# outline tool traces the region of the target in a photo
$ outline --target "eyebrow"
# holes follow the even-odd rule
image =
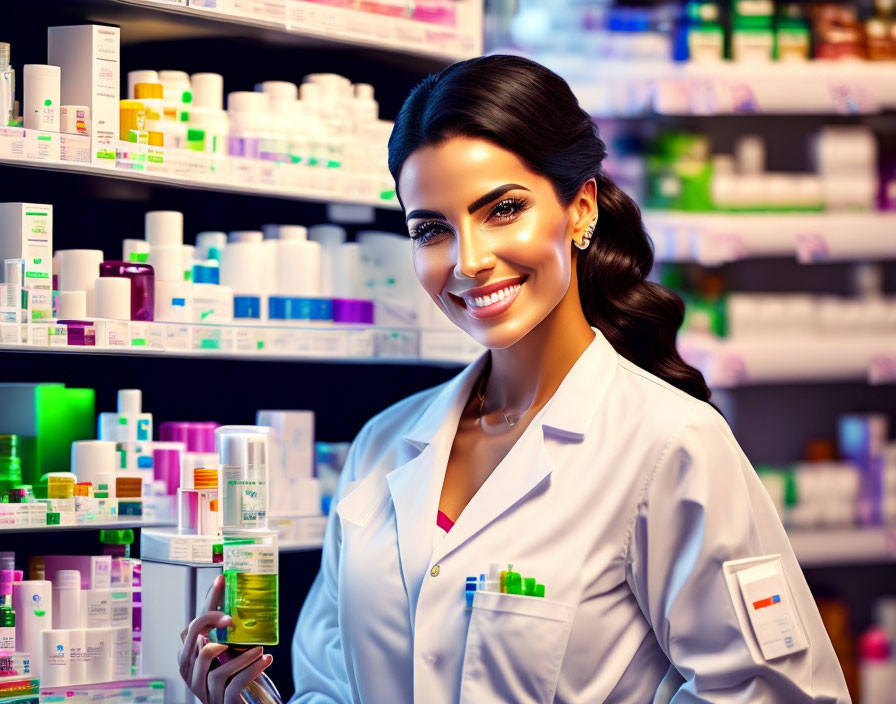
[[[472,214],[484,206],[500,197],[510,190],[520,189],[528,191],[529,189],[518,184],[508,183],[493,189],[476,200],[468,206],[468,213]],[[406,218],[406,222],[416,218],[429,218],[447,220],[446,216],[442,213],[438,211],[422,209],[418,209],[410,212]]]

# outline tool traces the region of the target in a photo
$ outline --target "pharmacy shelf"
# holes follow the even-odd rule
[[[695,213],[646,210],[644,214],[644,221],[654,245],[656,262],[694,262],[710,267],[734,261],[758,257],[778,257],[793,258],[805,264],[841,261],[896,259],[896,213],[868,212],[768,213]]]
[[[66,330],[64,326],[42,323],[24,325],[0,323],[0,352],[34,352],[60,354],[96,354],[261,361],[320,362],[343,364],[381,364],[453,367],[461,366],[475,359],[484,349],[460,330],[431,330],[411,328],[386,328],[362,325],[340,327],[336,325],[313,327],[266,324],[249,325],[201,323],[190,324],[153,322],[97,321],[96,346],[68,345],[64,336],[56,333]],[[25,339],[24,343],[12,342]]]
[[[123,517],[116,521],[79,523],[71,525],[10,526],[0,524],[0,533],[30,533],[35,532],[42,533],[58,531],[79,531],[113,529],[137,529],[170,527],[176,524],[172,521],[165,520],[151,521],[144,521],[138,518]]]
[[[896,382],[896,335],[837,336],[765,336],[754,338],[719,339],[700,334],[686,334],[679,335],[678,347],[683,358],[702,372],[709,386],[713,388],[734,388],[744,386],[767,384],[815,382],[867,382],[879,384]]]
[[[787,532],[795,554],[802,567],[824,567],[896,562],[896,525],[877,528],[845,528],[841,529],[793,530]]]
[[[483,41],[483,0],[461,0],[453,4],[457,19],[453,26],[378,14],[300,0],[113,0],[119,4],[171,13],[179,16],[232,24],[276,32],[289,37],[323,41],[355,47],[366,47],[452,62],[481,54]]]
[[[583,108],[596,117],[638,117],[648,115],[689,116],[693,115],[808,114],[872,114],[896,108],[896,62],[821,61],[738,64],[727,61],[712,63],[687,63],[603,60],[571,55],[545,55],[535,57],[569,81]]]
[[[182,175],[160,171],[139,171],[132,168],[106,167],[80,162],[32,159],[14,156],[0,156],[0,166],[34,168],[60,172],[145,183],[158,186],[184,188],[234,194],[327,203],[345,203],[367,205],[385,209],[400,209],[393,192],[377,193],[373,178],[362,175],[338,171],[334,169],[301,169],[293,172],[297,179],[296,185],[279,185],[238,178],[236,172],[232,177],[223,175]],[[258,181],[265,180],[260,170],[279,171],[277,165],[258,162],[252,170],[259,174]],[[0,133],[0,155],[3,151],[4,135]],[[7,131],[13,128],[0,128],[0,132]]]

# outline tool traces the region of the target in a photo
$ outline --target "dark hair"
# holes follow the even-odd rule
[[[669,289],[645,279],[653,264],[653,252],[637,206],[606,174],[601,165],[608,152],[591,117],[579,105],[567,83],[561,77],[536,62],[516,56],[492,55],[461,61],[427,77],[413,89],[400,110],[389,141],[389,169],[397,184],[402,165],[414,150],[427,145],[435,145],[457,136],[482,138],[514,153],[529,169],[550,179],[561,205],[568,206],[588,179],[596,178],[599,217],[592,245],[578,254],[577,273],[582,308],[589,324],[599,329],[620,355],[692,396],[707,402],[711,394],[700,372],[683,361],[675,347],[676,334],[684,319],[683,299]]]

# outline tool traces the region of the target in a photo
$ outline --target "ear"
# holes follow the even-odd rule
[[[592,177],[583,183],[570,205],[570,220],[572,224],[572,238],[575,243],[582,244],[585,232],[592,222],[598,217],[597,194],[596,178]]]

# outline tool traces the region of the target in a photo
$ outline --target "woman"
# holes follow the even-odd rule
[[[408,398],[368,421],[351,448],[326,534],[321,569],[300,615],[292,647],[296,702],[848,702],[844,680],[813,601],[772,503],[720,414],[712,407],[701,374],[683,362],[673,346],[684,308],[676,294],[646,280],[653,256],[637,207],[601,170],[606,148],[563,79],[522,57],[490,56],[458,63],[423,81],[405,101],[389,143],[389,163],[413,242],[414,265],[422,286],[446,315],[489,350],[452,381]],[[190,624],[181,656],[182,673],[202,701],[236,703],[239,690],[269,664],[258,648],[207,674],[223,646],[204,643],[203,634],[229,620],[213,610]],[[499,592],[500,571],[518,573],[544,585],[544,597]],[[465,579],[485,573],[489,583],[466,604]],[[219,584],[210,596],[210,609],[220,601]]]

